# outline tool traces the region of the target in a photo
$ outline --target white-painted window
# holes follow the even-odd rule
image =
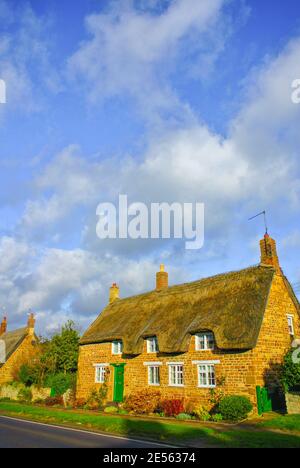
[[[171,363],[169,365],[169,385],[172,386],[183,386],[184,384],[183,364],[179,364]]]
[[[148,366],[148,381],[149,385],[156,385],[156,386],[160,385],[160,370],[159,366]]]
[[[215,366],[210,364],[199,364],[198,367],[198,385],[199,387],[208,388],[212,388],[216,387],[215,368]]]
[[[147,339],[147,352],[150,353],[155,353],[159,352],[158,346],[158,342],[157,337],[151,337]]]
[[[294,336],[294,320],[293,315],[287,315],[288,324],[289,334],[293,336]]]
[[[122,341],[113,341],[112,344],[112,354],[117,355],[122,354],[123,348],[123,346]]]
[[[202,332],[204,333],[200,333],[196,334],[195,339],[195,347],[196,351],[211,350],[213,350],[215,346],[214,337],[213,333],[209,332]]]
[[[99,383],[101,384],[105,383],[106,373],[106,366],[102,365],[97,365],[99,366],[95,366],[95,383]]]

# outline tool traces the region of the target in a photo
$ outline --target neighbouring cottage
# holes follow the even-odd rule
[[[123,299],[119,299],[119,287],[115,284],[111,287],[109,304],[84,334],[80,344],[77,398],[87,398],[92,389],[100,387],[106,379],[108,386],[108,400],[119,402],[126,396],[141,389],[158,388],[164,398],[182,398],[196,400],[206,405],[209,401],[212,389],[221,389],[226,395],[235,394],[248,396],[257,410],[257,386],[266,387],[275,396],[279,389],[278,368],[295,338],[300,338],[300,305],[290,283],[284,275],[279,263],[274,240],[267,233],[260,242],[261,256],[260,264],[238,271],[226,273],[181,285],[168,287],[168,275],[163,266],[157,275],[156,289],[148,293]]]
[[[38,352],[38,339],[35,333],[35,319],[33,314],[31,313],[28,319],[27,327],[22,328],[15,330],[7,331],[7,319],[4,317],[0,326],[0,385],[14,380],[16,373],[22,364],[32,359]]]

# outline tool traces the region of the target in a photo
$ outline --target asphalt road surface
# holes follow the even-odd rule
[[[105,434],[99,434],[73,429],[64,428],[5,417],[0,416],[0,448],[154,448],[165,447],[161,444],[141,441]]]

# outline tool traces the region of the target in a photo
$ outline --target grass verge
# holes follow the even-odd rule
[[[202,424],[197,425],[193,424],[159,420],[155,421],[138,418],[113,415],[106,415],[43,407],[12,402],[0,402],[0,414],[15,417],[25,418],[30,420],[91,430],[126,436],[143,438],[185,446],[199,447],[204,446],[259,448],[300,448],[300,434],[274,432],[268,427],[262,427],[263,424],[268,424],[272,422],[260,423],[253,428],[238,426],[228,428],[212,427],[207,427]],[[279,421],[273,427],[278,430]],[[291,423],[290,427],[294,427],[295,422]],[[286,422],[290,418],[286,416]],[[294,417],[290,420],[294,422]]]

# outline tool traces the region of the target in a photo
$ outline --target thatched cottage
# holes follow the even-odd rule
[[[260,242],[261,260],[260,264],[238,271],[226,273],[187,284],[168,287],[168,276],[163,267],[157,274],[155,291],[123,299],[119,299],[119,287],[115,284],[111,287],[109,304],[83,335],[80,344],[77,398],[87,398],[92,389],[100,387],[106,379],[109,390],[108,400],[119,402],[127,395],[138,390],[155,387],[167,398],[183,397],[207,404],[211,396],[211,389],[220,390],[225,394],[238,394],[248,396],[256,407],[258,386],[267,388],[274,395],[278,387],[278,366],[295,338],[300,337],[300,304],[280,266],[274,241],[267,233]]]
[[[35,319],[33,314],[31,313],[28,319],[27,326],[19,329],[8,331],[7,328],[7,319],[4,317],[0,326],[0,385],[15,380],[15,374],[23,363],[28,361],[36,355],[38,351],[38,339],[35,334]]]

